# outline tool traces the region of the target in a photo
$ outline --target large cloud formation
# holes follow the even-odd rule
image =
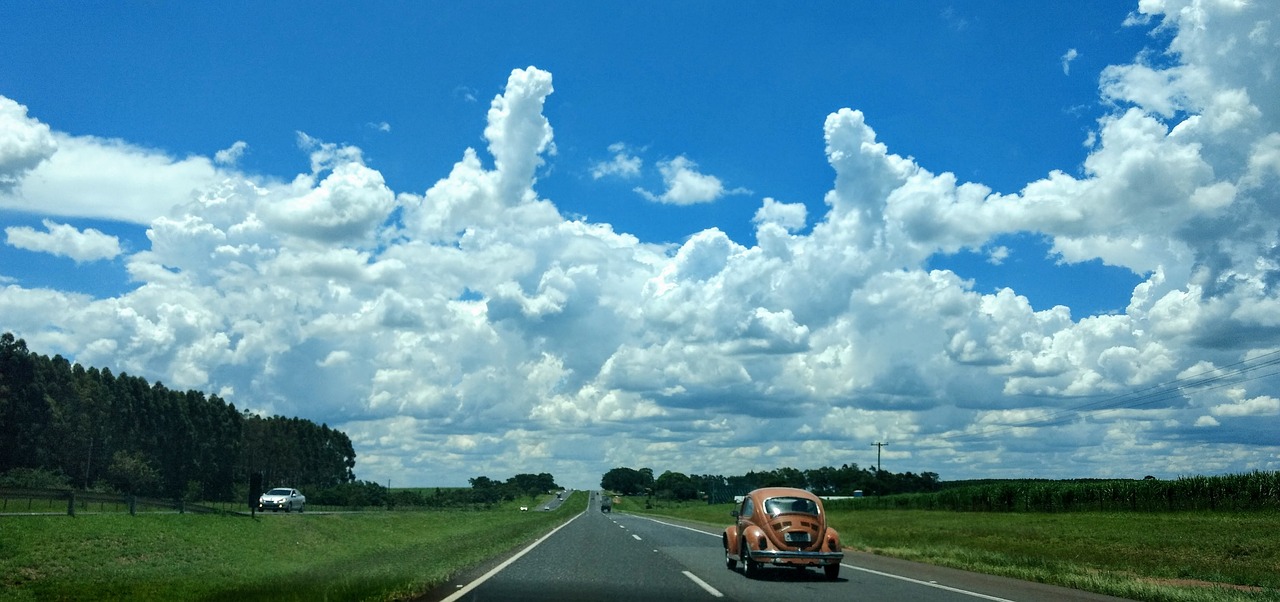
[[[540,169],[555,153],[553,130],[542,110],[553,90],[551,74],[532,67],[515,71],[490,105],[484,134],[491,165],[473,148],[425,193],[393,192],[357,149],[300,136],[313,170],[284,183],[219,169],[207,158],[174,159],[124,143],[53,133],[15,102],[0,98],[0,196],[5,206],[31,210],[53,193],[68,196],[67,212],[149,223],[150,248],[126,256],[136,290],[108,299],[12,285],[0,292],[0,327],[27,338],[32,348],[220,394],[242,407],[326,421],[354,435],[361,476],[424,484],[460,484],[474,475],[548,471],[571,485],[588,486],[614,465],[728,474],[782,466],[838,465],[879,439],[900,470],[937,471],[945,478],[1025,475],[1066,477],[1280,469],[1280,406],[1264,367],[1280,346],[1280,77],[1280,21],[1267,4],[1144,1],[1134,19],[1160,19],[1170,48],[1104,71],[1099,93],[1111,109],[1099,122],[1081,172],[1055,171],[1010,195],[929,170],[880,143],[867,115],[851,109],[836,110],[822,125],[834,182],[811,229],[805,207],[765,198],[755,218],[756,245],[744,246],[717,229],[693,233],[681,245],[651,245],[603,224],[568,218],[536,191]],[[1078,317],[1067,306],[1037,311],[1013,289],[981,295],[955,273],[922,268],[934,254],[982,248],[1000,235],[1039,232],[1066,262],[1100,260],[1144,276],[1124,314]]]

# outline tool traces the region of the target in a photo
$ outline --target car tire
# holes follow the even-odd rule
[[[749,548],[745,539],[743,539],[740,545],[740,556],[742,560],[743,569],[743,573],[747,578],[754,579],[759,576],[759,564],[750,557],[749,552]]]
[[[833,581],[839,579],[840,567],[841,566],[838,562],[834,564],[829,564],[824,566],[824,573],[826,578]]]
[[[730,570],[736,570],[737,560],[731,556],[728,548],[726,544],[725,551],[725,559],[726,567]]]

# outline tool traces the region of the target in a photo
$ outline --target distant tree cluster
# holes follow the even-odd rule
[[[532,498],[561,488],[550,473],[518,474],[504,482],[481,476],[470,479],[471,488],[400,489],[392,490],[374,482],[364,481],[354,481],[318,491],[313,495],[308,493],[308,504],[350,507],[382,507],[406,509],[422,508],[439,509],[471,509],[486,508],[498,503],[512,501],[525,496]]]
[[[626,467],[618,467],[610,470],[603,475],[601,482],[601,487],[606,490],[615,492],[625,495],[638,495],[651,493],[655,481],[652,469],[648,468],[634,469]]]
[[[553,475],[546,473],[532,474],[525,473],[516,475],[501,483],[486,476],[479,476],[468,480],[472,489],[468,492],[471,503],[480,503],[489,504],[501,501],[511,501],[523,496],[534,497],[560,488],[555,482]]]
[[[395,506],[394,494],[387,488],[375,482],[369,481],[357,481],[353,480],[317,490],[306,491],[308,505],[325,506],[337,506],[351,508]]]
[[[742,477],[742,482],[760,487],[769,486],[787,486],[804,488],[820,495],[851,495],[859,489],[868,495],[887,495],[903,493],[920,493],[936,491],[942,486],[939,475],[933,472],[923,472],[918,474],[911,472],[895,473],[874,468],[861,468],[856,464],[845,464],[838,468],[829,466],[801,471],[793,468],[781,468],[765,472],[750,472]]]
[[[601,487],[624,495],[651,495],[657,498],[678,500],[711,499],[724,492],[745,492],[755,488],[781,486],[805,489],[820,495],[850,495],[860,490],[869,495],[886,495],[900,493],[918,493],[936,491],[940,488],[939,474],[929,472],[917,474],[909,472],[899,474],[873,469],[863,469],[854,464],[845,464],[838,468],[830,467],[803,470],[787,467],[735,476],[686,474],[668,471],[655,478],[651,468],[634,469],[626,467],[613,468],[602,476]]]
[[[349,438],[340,431],[299,418],[263,417],[237,411],[234,405],[193,390],[178,392],[123,373],[117,376],[108,369],[86,368],[58,356],[51,358],[28,351],[25,341],[6,333],[0,336],[0,475],[10,475],[10,482],[24,475],[37,483],[45,482],[149,496],[209,500],[236,500],[246,492],[250,473],[262,472],[265,486],[332,487],[354,480],[355,453]]]
[[[385,507],[407,509],[420,508],[443,509],[471,509],[484,508],[506,501],[512,501],[523,496],[535,497],[560,488],[549,473],[535,474],[518,474],[504,482],[481,476],[470,479],[471,488],[436,488],[432,491],[421,489],[403,489],[391,490],[376,483],[365,481],[350,482],[320,491],[314,496],[308,493],[308,503],[349,507]]]

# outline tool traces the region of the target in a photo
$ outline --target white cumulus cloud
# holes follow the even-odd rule
[[[0,208],[60,216],[97,218],[143,224],[168,213],[175,206],[189,202],[203,189],[214,185],[228,175],[219,172],[209,158],[196,156],[177,159],[163,152],[134,145],[124,141],[87,136],[72,136],[55,131],[50,144],[41,144],[39,152],[29,152],[14,159],[23,169],[9,172],[10,186],[0,188]]]
[[[635,188],[635,191],[650,201],[676,205],[688,205],[712,202],[728,194],[749,194],[748,190],[740,188],[727,190],[720,179],[712,175],[701,173],[696,163],[682,155],[673,159],[657,162],[666,189],[659,195],[640,187]]]
[[[58,147],[48,126],[28,116],[26,107],[0,95],[0,194],[18,182],[20,178],[53,155]]]
[[[26,338],[31,348],[185,387],[224,392],[241,408],[311,417],[350,432],[360,455],[359,475],[456,484],[478,474],[526,472],[522,453],[556,465],[556,478],[587,485],[618,464],[727,475],[776,466],[839,465],[873,440],[890,440],[903,459],[954,478],[1010,474],[1011,467],[1044,476],[1112,476],[1141,466],[1141,473],[1178,474],[1193,457],[1202,471],[1277,469],[1275,445],[1231,428],[1246,419],[1270,427],[1280,413],[1272,377],[1232,382],[1229,390],[1181,388],[1155,399],[1125,396],[1222,366],[1259,361],[1280,346],[1280,120],[1274,9],[1264,3],[1143,3],[1138,8],[1172,34],[1164,58],[1147,53],[1105,70],[1098,90],[1102,108],[1084,164],[1059,168],[1006,195],[914,159],[878,138],[872,114],[837,106],[814,130],[832,174],[819,212],[779,190],[754,211],[755,242],[737,242],[718,227],[690,233],[679,245],[653,245],[608,225],[567,218],[537,188],[556,143],[545,109],[553,94],[552,74],[533,67],[513,70],[484,115],[483,148],[468,148],[424,191],[394,190],[360,148],[297,136],[311,170],[289,178],[246,177],[198,156],[182,159],[131,143],[53,132],[14,102],[0,103],[0,142],[0,197],[5,209],[143,222],[150,246],[124,258],[136,289],[104,300],[11,282],[0,288],[0,327]],[[970,250],[997,264],[1010,256],[1000,236],[1042,236],[1064,262],[1101,261],[1141,277],[1123,314],[1077,316],[1069,306],[1036,309],[1017,289],[980,292],[954,272],[927,268],[935,255]],[[639,192],[655,202],[693,205],[740,193],[683,155],[657,164],[664,190]],[[108,238],[48,220],[44,231],[9,227],[9,244],[89,261],[121,255]],[[622,178],[644,169],[634,149],[618,145],[609,161],[579,167]]]
[[[613,155],[611,159],[607,161],[597,162],[591,166],[590,172],[594,180],[610,176],[628,179],[640,176],[643,160],[634,154],[628,146],[622,143],[614,143],[607,148]]]
[[[1064,75],[1070,75],[1070,66],[1073,61],[1078,58],[1079,54],[1076,48],[1070,48],[1061,58],[1061,63]]]
[[[248,144],[243,141],[237,141],[229,147],[215,152],[214,160],[216,164],[226,166],[235,165],[244,154],[248,148]]]
[[[92,228],[81,230],[69,225],[56,223],[47,219],[42,221],[46,231],[41,232],[29,227],[5,227],[7,244],[22,249],[68,257],[79,263],[112,259],[123,253],[118,239]]]

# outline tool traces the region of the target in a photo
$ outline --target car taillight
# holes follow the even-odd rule
[[[758,537],[758,549],[762,550],[767,548],[767,539],[763,534]]]

